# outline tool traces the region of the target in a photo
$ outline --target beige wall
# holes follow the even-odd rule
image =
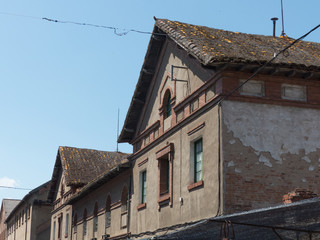
[[[179,49],[172,43],[168,43],[164,49],[161,62],[163,63],[157,69],[154,82],[152,84],[152,89],[149,93],[146,106],[144,110],[144,114],[141,114],[141,124],[138,130],[140,132],[144,130],[155,122],[160,119],[159,114],[159,107],[161,106],[166,89],[171,89],[176,98],[176,105],[180,102],[203,84],[205,79],[206,80],[212,75],[211,71],[201,69],[198,65],[194,65],[194,61],[190,57],[186,57],[184,50]],[[183,81],[172,81],[170,76],[171,74],[171,65],[183,67],[186,68],[174,68],[174,75],[175,79]]]
[[[7,240],[45,240],[49,239],[50,227],[50,218],[51,206],[45,203],[47,199],[48,188],[43,187],[43,188],[34,193],[31,194],[27,199],[23,199],[20,203],[12,212],[7,220],[8,222],[7,226],[8,236]]]
[[[129,186],[130,170],[125,171],[118,176],[103,185],[97,189],[91,192],[87,196],[83,197],[78,201],[73,204],[73,210],[74,214],[77,214],[77,231],[75,234],[73,226],[73,234],[72,239],[80,240],[85,239],[89,240],[95,237],[98,239],[102,239],[102,235],[109,234],[111,238],[120,235],[127,233],[126,221],[127,213],[121,212],[121,196],[124,186],[128,186],[127,187],[129,191]],[[106,202],[109,194],[111,198],[111,223],[110,227],[106,228],[105,225],[106,216],[105,214]],[[97,202],[98,208],[98,228],[96,232],[93,231],[93,221],[94,207]],[[87,211],[87,233],[84,237],[83,232],[83,214],[86,207]]]
[[[71,235],[72,213],[72,206],[70,205],[66,205],[66,203],[74,193],[72,191],[71,187],[66,185],[65,180],[65,176],[63,168],[62,171],[59,177],[58,185],[56,194],[54,199],[55,199],[53,203],[53,210],[51,216],[51,226],[50,239],[53,240],[58,240],[59,222],[59,218],[61,218],[62,219],[60,225],[61,226],[60,233],[61,239],[70,239]],[[67,229],[66,227],[67,219],[66,221],[67,213],[69,216],[68,225]]]
[[[135,153],[133,157],[133,183],[134,189],[132,197],[130,231],[135,234],[181,223],[199,220],[205,218],[214,216],[222,210],[219,195],[219,189],[223,188],[219,181],[219,145],[218,141],[219,129],[219,116],[217,107],[204,111],[192,112],[189,107],[194,98],[198,101],[206,101],[204,89],[192,98],[189,96],[196,91],[213,76],[213,71],[205,69],[195,63],[191,57],[186,55],[184,51],[178,48],[172,42],[164,47],[162,58],[154,78],[147,100],[147,104],[141,115],[141,123],[137,131],[141,132],[160,119],[160,124],[159,139],[154,134],[151,145],[144,144],[142,149]],[[158,161],[156,156],[157,152],[169,144],[174,144],[172,178],[172,204],[159,205],[158,201],[159,195],[159,176]],[[188,103],[181,105],[187,117],[192,113],[192,117],[175,122],[175,115],[163,120],[159,111],[166,89],[172,89],[171,97],[175,96],[174,107],[189,97]],[[203,185],[187,190],[194,182],[193,174],[194,157],[193,152],[194,142],[202,137],[203,143]],[[141,207],[141,184],[140,175],[142,171],[147,171],[146,204]],[[186,81],[170,81],[171,65],[182,66],[187,68],[174,68],[174,79]],[[200,130],[190,131],[197,128]],[[205,104],[201,102],[199,106]],[[175,130],[171,130],[174,125]]]
[[[137,158],[133,168],[133,179],[134,193],[132,197],[132,204],[131,209],[132,213],[131,222],[131,229],[132,233],[138,233],[163,227],[185,222],[194,221],[205,218],[215,216],[218,210],[219,200],[218,158],[219,153],[218,148],[218,120],[217,107],[198,117],[196,120],[195,120],[184,126],[179,130],[148,151]],[[158,209],[158,186],[159,182],[158,177],[158,161],[156,158],[156,152],[165,146],[168,143],[174,143],[173,176],[173,202],[172,206],[167,205]],[[188,192],[188,187],[193,181],[193,174],[190,168],[193,163],[193,157],[190,151],[193,147],[192,143],[200,137],[203,141],[203,176],[204,186]],[[146,169],[147,172],[147,187],[146,208],[137,211],[137,207],[140,203],[140,183],[139,174]],[[205,122],[204,127],[198,131],[188,136],[188,132]],[[139,166],[139,163],[147,159],[147,162]]]

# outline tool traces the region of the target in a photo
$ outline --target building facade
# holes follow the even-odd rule
[[[130,235],[129,228],[130,208],[130,186],[131,168],[128,160],[124,159],[121,163],[115,166],[93,182],[87,185],[76,195],[70,199],[69,204],[71,204],[73,209],[72,239],[126,239]]]
[[[7,236],[7,226],[5,222],[7,218],[14,208],[19,204],[20,200],[12,199],[3,199],[2,201],[0,213],[0,240],[5,240]]]
[[[127,154],[116,152],[110,152],[87,149],[68,147],[59,147],[52,177],[52,185],[48,197],[48,201],[52,203],[51,222],[51,240],[70,239],[89,239],[86,234],[82,234],[82,238],[77,238],[77,225],[79,224],[78,219],[72,204],[69,203],[69,200],[81,192],[84,187],[114,167],[115,165],[120,164]],[[83,214],[79,215],[79,220],[83,219]],[[75,225],[75,229],[71,227]]]
[[[50,181],[29,192],[17,205],[12,211],[7,218],[5,222],[7,226],[7,240],[46,240],[50,238],[50,224],[51,208],[51,204],[47,202],[48,194],[51,185]]]
[[[120,137],[118,142],[128,142],[133,145],[134,152],[130,157],[133,167],[133,192],[131,202],[130,230],[133,235],[187,222],[193,222],[215,216],[247,210],[273,206],[282,202],[282,196],[295,188],[309,189],[318,194],[320,189],[317,182],[320,172],[319,164],[320,152],[319,134],[320,98],[320,44],[301,41],[271,63],[265,65],[277,53],[293,42],[291,38],[254,35],[231,32],[156,18],[155,26],[140,75]]]

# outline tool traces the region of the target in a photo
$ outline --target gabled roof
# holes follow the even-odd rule
[[[204,67],[209,67],[225,63],[262,65],[272,59],[274,55],[294,41],[294,40],[288,37],[278,37],[258,35],[233,32],[178,22],[165,19],[156,19],[152,37],[151,37],[145,58],[131,103],[129,107],[124,125],[118,140],[120,142],[131,142],[134,138],[140,114],[146,100],[147,93],[149,89],[165,39],[169,38],[191,55]],[[271,65],[272,66],[291,68],[308,71],[315,71],[320,72],[320,43],[300,41],[277,58]]]
[[[52,177],[52,184],[49,196],[49,200],[53,200],[54,194],[58,184],[59,176],[63,173],[65,178],[65,182],[67,186],[75,186],[80,187],[85,185],[103,173],[111,169],[115,166],[121,163],[128,155],[124,153],[118,152],[112,152],[89,149],[69,147],[59,147],[55,165]]]
[[[6,222],[8,222],[12,217],[19,207],[22,206],[27,203],[27,202],[33,195],[37,194],[41,195],[42,194],[48,194],[48,191],[51,185],[51,181],[47,181],[47,182],[30,191],[29,193],[24,196],[22,200],[21,199],[12,210],[6,219]],[[49,203],[40,199],[34,199],[34,201],[38,204],[47,204]],[[45,199],[48,197],[46,196],[42,198]]]
[[[130,163],[128,159],[123,159],[121,163],[117,165],[103,173],[101,175],[94,179],[82,188],[77,194],[73,196],[69,199],[68,204],[72,204],[80,199],[81,199],[89,194],[93,191],[109,181],[117,176],[121,173],[129,169],[130,169]]]
[[[199,26],[163,19],[158,19],[155,24],[172,39],[204,65],[210,65],[223,62],[263,64],[269,61],[274,55],[294,41],[295,40],[288,37],[278,37],[259,35],[234,32],[216,29],[203,26]],[[275,60],[273,64],[289,67],[299,66],[301,68],[320,71],[320,43],[301,41],[288,50],[287,55],[281,55]]]
[[[14,208],[18,205],[21,200],[13,199],[3,199],[2,202],[2,211],[5,211],[5,219],[7,218]]]

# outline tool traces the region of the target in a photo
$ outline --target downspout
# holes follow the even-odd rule
[[[224,201],[222,192],[223,188],[223,152],[222,145],[223,147],[222,140],[222,104],[221,106],[222,102],[220,100],[217,106],[218,106],[218,189],[218,205],[217,212],[216,216],[223,214],[224,210]]]

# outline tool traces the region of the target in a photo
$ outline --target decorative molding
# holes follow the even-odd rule
[[[142,203],[138,205],[137,208],[138,211],[145,209],[147,205],[146,203]]]
[[[144,160],[143,160],[138,163],[138,167],[140,167],[146,163],[148,162],[148,158]]]
[[[199,181],[189,185],[187,188],[188,188],[188,191],[191,191],[195,189],[204,185],[204,181],[202,180]]]
[[[163,203],[167,201],[170,201],[170,196],[171,195],[167,194],[163,196],[161,196],[159,197],[158,202],[159,204]]]
[[[156,159],[158,159],[168,154],[173,151],[174,147],[174,145],[175,144],[171,143],[161,149],[157,152],[156,153]]]
[[[205,127],[205,122],[204,122],[198,126],[187,132],[188,137],[189,136],[193,134],[198,131],[204,127]]]
[[[121,207],[121,200],[120,200],[116,202],[111,204],[110,210],[113,210],[117,208]]]

